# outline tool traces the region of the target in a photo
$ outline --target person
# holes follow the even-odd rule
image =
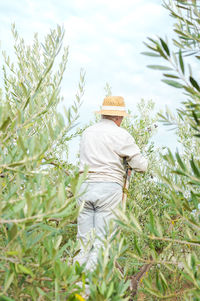
[[[75,259],[81,264],[86,263],[86,269],[90,270],[94,270],[97,262],[98,252],[101,246],[103,246],[103,240],[105,236],[105,230],[110,221],[114,219],[114,211],[122,201],[122,197],[125,172],[125,168],[123,164],[124,158],[132,169],[137,172],[146,172],[148,164],[147,161],[141,153],[139,148],[136,144],[134,138],[124,129],[120,127],[123,118],[128,115],[126,111],[124,99],[120,96],[108,96],[103,101],[102,109],[98,112],[102,116],[101,121],[87,128],[83,133],[80,144],[80,173],[84,172],[84,167],[88,166],[88,177],[81,187],[80,193],[83,193],[79,199],[78,204],[83,207],[79,214],[78,219],[77,239],[81,242],[80,252]]]

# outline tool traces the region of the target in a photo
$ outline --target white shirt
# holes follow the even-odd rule
[[[113,120],[103,119],[101,121],[86,129],[82,136],[80,144],[80,172],[82,172],[87,165],[89,169],[88,178],[88,182],[116,182],[123,186],[125,173],[125,169],[123,163],[123,158],[125,157],[130,167],[134,170],[140,172],[146,172],[148,164],[146,159],[142,155],[139,148],[136,144],[134,138],[124,129],[117,126]]]

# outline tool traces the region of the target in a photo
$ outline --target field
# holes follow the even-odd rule
[[[153,63],[149,67],[163,72],[162,79],[166,84],[182,90],[183,94],[183,101],[180,109],[172,113],[169,109],[163,114],[155,112],[153,102],[141,100],[138,104],[138,114],[131,119],[124,119],[122,126],[131,134],[149,162],[148,170],[144,175],[132,172],[125,214],[120,210],[115,211],[118,230],[113,237],[113,224],[108,230],[103,249],[101,250],[96,271],[88,272],[73,259],[79,250],[79,245],[76,239],[77,225],[77,218],[80,209],[77,205],[80,187],[87,176],[87,170],[79,175],[78,165],[69,163],[66,153],[73,138],[81,135],[87,124],[80,129],[76,127],[85,86],[85,75],[82,70],[73,106],[67,108],[63,115],[57,110],[61,99],[61,84],[68,57],[68,49],[63,46],[64,29],[59,26],[53,30],[40,42],[36,33],[32,46],[26,45],[13,24],[14,49],[17,60],[13,64],[5,52],[3,66],[4,80],[0,89],[0,272],[0,300],[4,301],[54,300],[59,301],[94,300],[98,301],[109,300],[113,301],[122,300],[200,300],[200,225],[199,208],[200,186],[200,88],[197,75],[193,71],[193,66],[199,63],[200,8],[197,2],[175,1],[164,6],[175,19],[174,30],[175,37],[170,43],[164,38],[149,39],[146,44],[147,50],[144,54],[151,57]],[[173,154],[170,149],[157,149],[151,139],[156,132],[159,122],[174,127],[182,150]],[[91,296],[85,297],[85,288],[89,284]],[[153,64],[157,57],[163,60],[163,65]],[[107,96],[113,92],[107,84],[106,89]],[[186,56],[191,59],[191,65],[185,64]]]

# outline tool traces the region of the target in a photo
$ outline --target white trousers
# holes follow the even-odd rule
[[[114,217],[113,210],[121,203],[122,197],[122,187],[118,183],[110,182],[84,182],[81,187],[80,192],[86,191],[85,192],[78,201],[79,206],[84,202],[84,206],[79,215],[78,220],[78,228],[77,237],[79,240],[81,245],[79,254],[74,259],[81,264],[86,263],[86,269],[91,270],[95,268],[97,262],[98,252],[101,246],[103,248],[103,243],[102,241],[105,237],[105,230],[109,223]]]

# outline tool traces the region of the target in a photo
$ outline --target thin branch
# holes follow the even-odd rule
[[[9,257],[0,256],[0,259],[6,261],[10,261],[8,262],[16,263],[20,261],[18,260],[17,260],[14,258],[7,258]]]
[[[6,220],[4,219],[0,219],[0,224],[11,223],[15,223],[15,224],[33,220],[38,219],[42,219],[49,216],[56,214],[60,212],[64,209],[65,209],[65,208],[69,202],[73,200],[75,197],[73,196],[66,200],[68,201],[66,205],[64,202],[64,205],[56,210],[42,214],[28,217],[19,219],[10,219]]]
[[[61,168],[62,168],[62,169],[68,177],[70,175],[69,172],[66,171],[61,164],[59,164],[53,161],[48,162],[48,160],[47,158],[44,158],[47,162],[44,162],[43,165],[46,164],[50,164],[56,167]]]
[[[187,245],[191,245],[195,246],[200,247],[200,243],[197,243],[183,240],[173,239],[166,237],[160,237],[150,236],[148,235],[149,238],[153,240],[166,241],[168,241],[174,243],[182,244]]]

